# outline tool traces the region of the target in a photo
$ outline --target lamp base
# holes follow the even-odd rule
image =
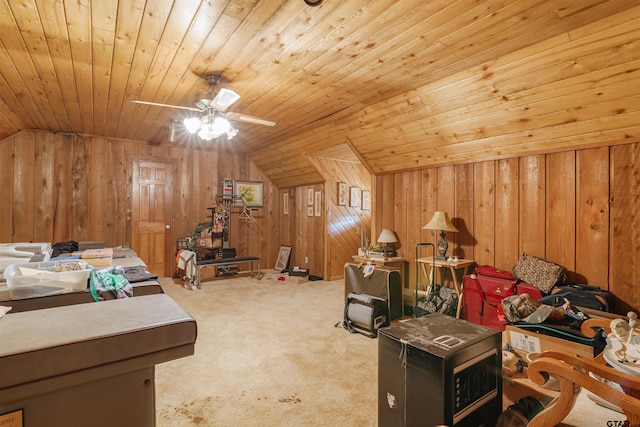
[[[436,256],[436,259],[442,260],[446,260],[447,259],[446,255],[448,248],[448,243],[446,239],[445,240],[445,235],[444,231],[441,231],[440,239],[437,241],[437,245],[436,245],[440,256]]]

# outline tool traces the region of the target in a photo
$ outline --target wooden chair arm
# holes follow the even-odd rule
[[[611,319],[603,318],[590,318],[581,323],[581,333],[588,338],[593,338],[596,336],[596,332],[597,328],[603,328],[608,334],[610,331],[610,327]]]
[[[640,419],[640,391],[640,378],[617,370],[613,368],[569,352],[560,350],[545,351],[533,362],[528,366],[528,375],[531,381],[541,385],[545,383],[548,378],[547,374],[554,375],[558,378],[560,385],[560,397],[530,421],[529,426],[534,427],[556,425],[564,419],[575,403],[576,394],[574,388],[574,384],[584,388],[603,399],[621,408],[630,421]],[[589,371],[629,389],[630,393],[628,394],[615,389],[590,376]]]

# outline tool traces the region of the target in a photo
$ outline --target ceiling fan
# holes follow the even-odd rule
[[[212,91],[197,93],[195,101],[195,107],[190,107],[136,100],[130,101],[134,103],[194,111],[206,114],[199,117],[191,117],[184,119],[185,128],[191,133],[197,133],[202,139],[210,140],[224,134],[231,140],[237,133],[237,129],[233,128],[228,119],[267,126],[275,126],[276,122],[240,113],[225,111],[239,99],[240,95],[229,89],[222,88],[216,93],[214,89],[220,82],[221,76],[217,74],[207,74],[205,77]],[[169,141],[173,142],[175,138],[175,122],[172,121],[169,128]]]

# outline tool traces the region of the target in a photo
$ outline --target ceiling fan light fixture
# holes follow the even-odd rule
[[[189,133],[194,134],[199,130],[201,126],[201,122],[200,118],[196,117],[194,117],[184,118],[183,123],[186,129]]]
[[[230,141],[237,133],[237,129],[233,128],[227,119],[223,115],[214,112],[202,117],[200,120],[200,125],[198,135],[201,138],[208,141],[219,137],[224,133]]]

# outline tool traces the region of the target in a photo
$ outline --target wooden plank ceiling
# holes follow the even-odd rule
[[[326,0],[318,7],[308,7],[303,0],[57,0],[0,0],[0,141],[26,128],[137,140],[247,154],[278,187],[313,184],[323,180],[308,157],[336,146],[330,157],[342,152],[347,160],[359,159],[376,174],[518,155],[638,141],[640,94],[640,7],[637,0]],[[203,75],[221,73],[221,85],[242,95],[230,110],[275,121],[275,128],[233,121],[240,133],[232,140],[203,141],[178,127],[177,141],[168,142],[168,123],[197,113],[179,109],[133,104],[137,100],[193,107],[195,94],[209,89]]]

